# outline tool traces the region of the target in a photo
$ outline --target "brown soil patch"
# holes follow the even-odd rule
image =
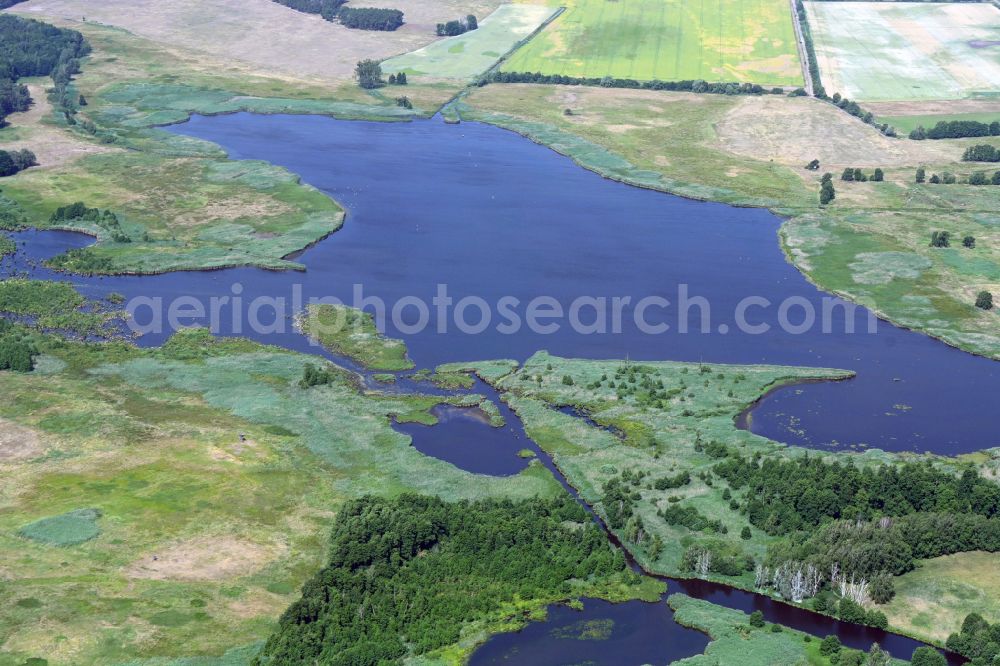
[[[279,556],[284,547],[267,546],[232,536],[202,536],[178,543],[146,556],[129,567],[126,572],[127,577],[143,579],[186,581],[190,582],[226,580],[252,574]]]
[[[0,419],[0,463],[18,461],[36,457],[43,452],[44,447],[39,437],[35,431],[25,428],[7,420]]]

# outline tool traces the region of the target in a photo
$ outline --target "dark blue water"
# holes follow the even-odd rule
[[[514,665],[519,666],[621,666],[627,664],[665,665],[703,651],[709,640],[705,634],[674,623],[672,610],[664,602],[655,606],[638,601],[616,604],[594,599],[584,599],[584,609],[576,610],[560,605],[550,606],[546,622],[531,624],[519,632],[495,635],[474,653],[469,662],[470,666]]]
[[[504,357],[523,359],[542,348],[563,356],[826,366],[855,370],[859,377],[849,382],[804,385],[774,392],[753,413],[752,430],[778,440],[815,446],[872,445],[894,450],[971,451],[1000,443],[983,418],[995,410],[1000,380],[997,363],[961,353],[928,338],[880,322],[877,334],[865,333],[869,315],[862,308],[851,317],[860,333],[846,334],[844,312],[802,334],[780,331],[776,310],[781,300],[796,296],[821,313],[824,297],[786,263],[775,239],[780,220],[765,211],[695,202],[604,180],[544,148],[503,130],[479,124],[448,125],[434,121],[394,124],[336,121],[328,118],[237,115],[195,119],[172,130],[222,144],[234,159],[255,158],[286,166],[345,205],[349,214],[343,230],[297,257],[309,270],[304,273],[280,273],[248,269],[138,277],[70,278],[85,294],[100,298],[113,291],[132,297],[231,296],[238,290],[246,302],[257,296],[284,296],[291,302],[297,285],[304,297],[336,296],[350,304],[355,286],[390,303],[413,295],[429,302],[443,283],[454,300],[473,295],[495,304],[504,295],[525,302],[548,295],[566,307],[578,297],[664,297],[674,305],[651,311],[650,323],[668,323],[670,331],[654,335],[638,330],[631,305],[623,307],[621,332],[583,334],[565,323],[554,333],[497,330],[498,316],[478,335],[460,333],[449,318],[446,333],[439,332],[433,310],[429,329],[412,335],[386,322],[387,334],[405,338],[412,356],[421,367],[448,361]],[[528,464],[513,454],[525,446],[536,449],[504,406],[508,427],[494,430],[461,412],[436,428],[403,426],[421,450],[477,472],[508,475]],[[742,610],[762,609],[769,619],[818,634],[837,633],[848,646],[865,647],[875,640],[904,658],[919,643],[872,629],[843,624],[759,596],[699,581],[671,582],[685,592]],[[76,234],[24,232],[16,237],[27,246],[2,264],[4,272],[56,278],[37,261],[90,241]],[[322,352],[291,329],[288,311],[275,322],[283,330],[261,333],[225,320],[220,334],[242,335],[309,353]],[[547,650],[535,635],[545,625],[492,641],[476,659],[500,656],[513,647]],[[678,332],[682,320],[696,329],[702,311],[695,307],[685,318],[676,309],[680,285],[710,304],[709,332]],[[734,314],[738,302],[748,297],[766,298],[773,305],[752,310],[751,321],[772,328],[764,335],[738,331]],[[622,623],[623,631],[645,631],[670,615],[665,605],[629,605],[623,613],[656,614]],[[160,344],[171,330],[142,337],[140,345]],[[601,653],[599,663],[618,663],[612,650]],[[670,637],[685,632],[670,622]],[[659,650],[655,663],[671,656]],[[409,390],[401,384],[386,390]]]
[[[355,285],[390,304],[414,295],[429,303],[442,283],[455,302],[472,295],[494,304],[505,295],[521,300],[520,319],[525,320],[524,304],[538,296],[551,296],[566,307],[579,297],[664,297],[673,305],[646,309],[648,322],[669,324],[668,333],[644,334],[635,324],[633,307],[623,307],[621,333],[579,333],[564,320],[556,333],[533,332],[523,325],[515,335],[497,330],[504,321],[494,306],[491,324],[479,335],[458,332],[453,315],[445,320],[447,333],[439,333],[435,308],[430,307],[430,327],[418,334],[404,334],[387,321],[387,333],[405,338],[413,358],[424,367],[447,361],[507,357],[523,359],[542,348],[563,356],[825,366],[855,370],[859,376],[850,382],[803,385],[773,393],[753,412],[752,430],[781,441],[812,446],[863,446],[954,454],[1000,445],[1000,435],[983,423],[983,415],[995,411],[1000,390],[1000,364],[954,350],[932,339],[879,322],[877,334],[867,334],[868,312],[860,308],[851,318],[859,332],[845,333],[846,314],[838,309],[824,332],[819,324],[800,334],[779,330],[778,305],[789,297],[801,299],[821,314],[825,297],[786,262],[775,239],[780,220],[766,211],[690,201],[605,180],[545,148],[506,131],[481,124],[450,125],[433,120],[408,123],[369,123],[316,117],[235,115],[194,119],[171,130],[222,144],[234,159],[263,159],[289,168],[348,208],[344,229],[297,257],[309,271],[280,273],[250,269],[131,278],[76,279],[99,293],[114,290],[129,295],[227,296],[239,282],[245,302],[257,295],[292,297],[293,284],[300,284],[304,297],[334,296],[351,303]],[[749,308],[747,321],[772,327],[763,335],[736,330],[736,305],[746,297],[766,298],[773,306]],[[684,318],[678,312],[680,284],[709,303],[709,332],[700,332],[702,309],[692,306]],[[286,325],[286,333],[257,334],[245,325],[238,333],[297,349],[316,351]],[[159,344],[170,332],[146,337],[145,344]],[[415,323],[417,311],[404,308],[404,323]],[[468,308],[465,321],[479,322],[478,309]],[[789,319],[799,324],[802,310],[793,306]],[[584,308],[579,319],[590,323],[594,311]],[[690,321],[690,333],[679,333],[680,321]],[[237,333],[227,319],[222,333]]]

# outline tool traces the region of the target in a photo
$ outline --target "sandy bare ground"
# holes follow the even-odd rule
[[[167,45],[209,55],[221,63],[239,62],[260,73],[333,82],[350,78],[357,61],[366,58],[382,59],[419,48],[437,39],[434,29],[437,23],[460,18],[471,13],[482,19],[500,4],[499,0],[356,0],[355,5],[396,8],[404,12],[406,24],[394,32],[351,30],[317,16],[298,12],[268,0],[174,0],[167,2],[148,0],[103,0],[97,3],[86,0],[31,0],[17,6],[15,11],[22,15],[99,23],[123,28],[134,34]]]
[[[145,556],[128,567],[126,574],[129,578],[197,582],[226,580],[252,574],[281,555],[283,548],[275,546],[267,546],[232,536],[200,536],[168,546],[157,552]]]
[[[865,167],[911,166],[955,161],[955,147],[942,142],[916,142],[887,138],[878,131],[827,103],[807,98],[796,99],[746,96],[715,126],[718,136],[726,150],[742,156],[773,161],[792,166],[800,166],[818,158],[826,171],[835,165]]]
[[[35,154],[40,167],[60,166],[87,155],[116,149],[96,143],[89,142],[79,138],[66,129],[42,122],[52,114],[52,108],[42,85],[30,84],[29,89],[34,103],[27,112],[11,114],[7,119],[11,126],[28,129],[27,137],[14,141],[2,143],[2,149],[13,150],[28,148]]]
[[[20,461],[36,457],[43,452],[44,447],[40,439],[35,431],[25,428],[5,419],[0,419],[0,464],[4,463]]]

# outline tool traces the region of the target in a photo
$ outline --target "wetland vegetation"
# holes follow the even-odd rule
[[[421,375],[450,397],[391,390],[397,372],[414,367],[402,342],[381,335],[369,314],[325,305],[307,314],[351,323],[328,334],[303,317],[301,328],[326,348],[380,374],[384,392],[325,360],[241,339],[215,339],[202,329],[179,333],[161,348],[68,339],[106,334],[117,313],[88,301],[68,284],[17,278],[0,282],[0,344],[0,466],[3,470],[0,551],[8,553],[0,615],[1,663],[165,664],[189,656],[221,663],[379,662],[462,663],[490,633],[516,630],[554,602],[576,603],[583,596],[656,599],[663,585],[634,573],[531,449],[519,449],[528,466],[508,478],[474,474],[417,452],[391,422],[435,423],[434,406],[480,404],[496,427],[505,419],[489,399],[472,394],[471,371],[497,388],[540,447],[645,569],[678,577],[701,577],[775,596],[854,622],[904,630],[987,664],[996,651],[996,451],[960,457],[814,452],[778,444],[736,427],[737,417],[769,390],[793,381],[848,378],[850,371],[776,366],[569,360],[539,353],[521,365],[514,361],[451,364]],[[789,258],[815,283],[867,305],[895,321],[979,354],[1000,358],[993,296],[1000,274],[995,189],[958,157],[992,161],[1000,142],[981,119],[932,125],[919,145],[891,139],[871,114],[837,94],[834,105],[771,93],[803,84],[786,3],[768,0],[682,20],[676,59],[657,57],[661,44],[641,37],[676,21],[679,5],[638,26],[623,6],[577,2],[486,76],[498,84],[467,91],[448,112],[506,127],[555,148],[605,176],[690,197],[769,208],[788,218],[780,237]],[[96,245],[57,256],[49,266],[75,273],[147,273],[232,266],[303,268],[289,256],[341,228],[344,209],[290,172],[264,162],[229,160],[218,146],[157,129],[190,116],[248,110],[402,121],[430,113],[545,23],[552,7],[433,6],[436,18],[490,14],[475,30],[411,51],[393,41],[337,59],[338,82],[253,66],[220,67],[191,56],[156,31],[64,18],[82,11],[66,0],[56,29],[4,13],[0,30],[41,38],[1,53],[0,111],[16,115],[0,137],[18,145],[0,155],[0,228],[71,228],[96,236]],[[888,663],[877,645],[867,655],[701,600],[671,595],[676,621],[711,635],[709,648],[684,663]],[[279,0],[280,4],[360,29],[401,28],[403,12],[322,1]],[[359,59],[411,79],[404,98],[356,88],[347,78]],[[828,82],[864,100],[871,85],[842,63]],[[816,83],[832,57],[827,24],[818,61],[808,32],[808,59]],[[912,178],[917,167],[945,175],[946,189]],[[0,259],[18,249],[0,234]],[[927,651],[914,654],[914,664],[940,661]],[[930,244],[932,234],[973,242]],[[829,173],[852,173],[834,189]]]

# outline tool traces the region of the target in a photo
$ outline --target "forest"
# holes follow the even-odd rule
[[[300,12],[318,14],[328,21],[338,21],[346,27],[356,29],[382,31],[394,31],[403,24],[403,12],[394,9],[362,7],[363,8],[345,7],[347,0],[273,0],[273,1]]]
[[[79,71],[79,59],[90,53],[90,48],[79,32],[62,29],[40,22],[11,15],[0,15],[0,124],[9,113],[27,110],[31,100],[26,87],[17,83],[19,78],[37,76],[52,76],[55,89],[55,104],[69,110],[75,106],[75,101],[69,102],[67,87],[72,76]]]
[[[366,497],[350,502],[342,509],[332,533],[328,564],[303,586],[302,597],[282,615],[277,631],[269,638],[255,664],[273,666],[316,663],[358,666],[401,663],[405,657],[421,654],[457,642],[466,622],[487,617],[515,600],[572,598],[571,580],[599,580],[613,574],[631,575],[620,552],[613,548],[582,507],[568,497],[519,501],[501,500],[449,503],[434,497],[409,494],[392,499]]]
[[[403,24],[403,13],[399,10],[384,8],[362,8],[342,7],[337,15],[339,22],[348,28],[381,31],[394,31]]]

